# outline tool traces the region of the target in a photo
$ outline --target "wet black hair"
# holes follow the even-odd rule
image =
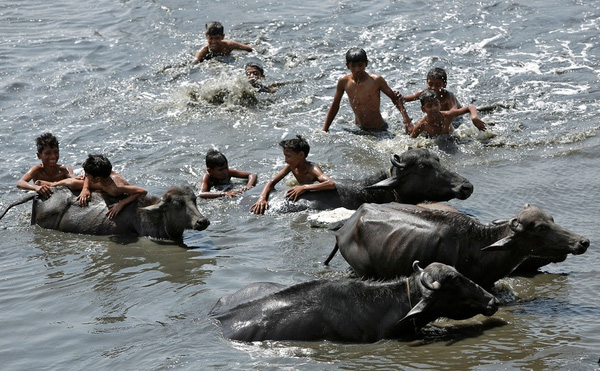
[[[224,29],[223,25],[219,22],[218,21],[214,21],[212,22],[206,23],[205,27],[206,29],[206,35],[223,35],[224,33]]]
[[[434,100],[438,100],[437,96],[434,90],[428,89],[426,89],[420,93],[419,98],[421,105],[422,106],[423,106],[428,102]]]
[[[36,139],[36,143],[37,151],[38,153],[42,153],[45,147],[54,148],[59,148],[59,143],[57,139],[53,134],[49,133],[44,133]]]
[[[445,70],[436,66],[429,71],[427,75],[427,79],[433,78],[436,79],[441,79],[445,85],[447,82],[447,74]]]
[[[86,174],[87,175],[96,176],[104,178],[108,178],[112,171],[112,165],[110,161],[103,155],[96,155],[88,154],[88,158],[83,162],[82,166]]]
[[[212,169],[219,166],[223,166],[227,165],[228,162],[226,157],[219,151],[215,149],[210,149],[207,153],[205,158],[206,166],[207,168],[211,168]]]
[[[264,70],[260,63],[252,61],[246,63],[245,68],[246,69],[249,67],[253,67],[258,69],[263,77],[264,75]]]
[[[283,140],[278,144],[284,149],[290,149],[298,153],[303,152],[305,156],[308,156],[310,149],[308,142],[301,136],[297,134],[296,138]]]
[[[367,63],[368,62],[366,53],[364,49],[356,47],[353,47],[346,52],[346,63],[359,62],[363,62]]]

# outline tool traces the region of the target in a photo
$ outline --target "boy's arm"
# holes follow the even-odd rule
[[[116,203],[109,206],[109,210],[106,214],[110,220],[117,215],[126,205],[141,197],[145,196],[148,192],[146,190],[140,187],[128,185],[117,187],[125,193],[129,195]]]
[[[253,48],[251,46],[237,42],[233,41],[228,41],[229,47],[232,50],[243,50],[248,52],[252,52],[253,50]]]
[[[19,189],[36,191],[39,194],[45,198],[49,197],[52,193],[52,190],[50,186],[46,184],[41,185],[31,184],[30,182],[33,178],[35,173],[41,168],[40,165],[35,165],[25,174],[18,180],[16,185]]]
[[[206,45],[200,50],[196,53],[195,58],[193,63],[195,64],[203,61],[205,58],[208,52],[208,45]]]
[[[329,132],[329,128],[333,121],[339,110],[341,100],[343,96],[345,89],[345,78],[340,78],[337,83],[333,101],[328,111],[322,131]]]
[[[331,190],[336,188],[334,181],[330,178],[324,174],[319,166],[315,164],[312,168],[312,173],[317,179],[320,183],[309,184],[305,184],[296,186],[286,192],[286,197],[290,200],[295,202],[298,196],[308,191],[318,191]]]
[[[419,97],[422,92],[423,91],[419,91],[413,94],[409,95],[407,95],[403,96],[404,100],[404,101],[408,102],[418,100]]]
[[[264,188],[255,204],[250,207],[250,210],[255,214],[263,214],[268,208],[268,198],[269,194],[278,182],[286,176],[291,170],[290,166],[286,165],[283,170],[276,174],[274,178],[267,183]]]
[[[244,190],[248,190],[252,188],[256,185],[257,179],[257,174],[244,171],[240,171],[235,169],[230,168],[229,171],[230,176],[243,179],[248,179],[248,181],[245,187],[244,186]]]
[[[410,133],[410,137],[412,138],[416,138],[424,129],[427,124],[424,118],[422,118],[417,124],[412,126]]]
[[[452,118],[452,120],[457,117],[464,114],[469,113],[471,114],[471,118],[474,125],[481,131],[485,131],[486,129],[485,123],[478,117],[477,111],[475,106],[469,105],[470,106],[459,108],[454,108],[449,111],[446,111],[446,114]]]
[[[210,180],[210,176],[208,173],[203,176],[199,188],[199,195],[197,195],[201,198],[209,199],[221,197],[225,196],[227,194],[224,192],[210,192],[211,185]]]
[[[389,97],[394,104],[395,105],[397,105],[397,101],[403,96],[398,91],[398,95],[391,89],[383,77],[379,76],[378,75],[377,79],[379,83],[380,89],[383,93]]]
[[[89,176],[84,176],[84,178],[82,188],[80,193],[76,200],[79,202],[80,206],[87,206],[91,198],[90,185],[90,181],[88,177]]]
[[[398,99],[397,104],[397,106],[403,118],[406,133],[411,135],[414,129],[414,125],[412,123],[412,121],[408,115],[404,105],[404,100],[402,99]]]

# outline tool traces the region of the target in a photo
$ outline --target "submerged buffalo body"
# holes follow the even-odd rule
[[[296,211],[309,208],[320,210],[332,209],[342,207],[355,210],[364,203],[378,203],[399,202],[411,204],[415,204],[426,201],[447,201],[455,198],[466,199],[473,193],[473,185],[466,179],[458,174],[447,169],[440,164],[439,157],[434,153],[426,149],[410,149],[399,155],[393,155],[391,159],[392,165],[389,170],[382,170],[364,179],[348,181],[336,180],[336,189],[327,191],[307,192],[301,195],[296,203],[279,200],[270,200],[271,204],[276,205],[277,201],[286,204],[280,208],[290,211]],[[279,192],[281,198],[283,193]]]
[[[367,278],[392,279],[410,272],[412,260],[420,260],[424,265],[435,261],[450,265],[470,279],[486,288],[493,286],[494,282],[508,275],[528,257],[551,257],[569,254],[583,254],[589,246],[590,240],[556,225],[551,216],[534,206],[527,205],[515,218],[487,225],[481,224],[468,216],[459,213],[423,208],[411,205],[395,204],[382,205],[366,204],[359,208],[337,233],[336,238],[337,242],[329,261],[338,247],[346,260],[359,276]]]
[[[201,214],[196,205],[196,197],[191,187],[173,187],[166,191],[160,200],[147,198],[139,199],[123,208],[119,214],[112,219],[107,218],[108,205],[119,200],[95,192],[88,206],[80,206],[72,192],[65,187],[57,187],[48,199],[34,197],[31,222],[44,228],[76,233],[95,235],[134,235],[176,240],[181,239],[184,229],[204,230],[209,225],[209,221]]]
[[[272,283],[258,283],[252,284],[232,295],[221,298],[209,314],[221,323],[224,336],[229,339],[249,342],[268,340],[297,340],[306,341],[325,340],[347,342],[373,342],[383,339],[407,338],[414,335],[419,328],[440,317],[456,319],[466,319],[478,314],[491,315],[497,311],[498,301],[492,295],[447,265],[434,263],[421,270],[415,261],[414,268],[416,273],[407,278],[386,282],[351,280],[315,280],[287,287]]]

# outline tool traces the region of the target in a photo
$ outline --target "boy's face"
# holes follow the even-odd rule
[[[440,107],[440,101],[437,99],[434,100],[430,100],[425,103],[425,105],[421,106],[421,111],[429,115],[438,113],[439,112],[440,112],[441,105]]]
[[[427,88],[433,90],[439,95],[439,93],[443,90],[441,89],[445,89],[446,85],[442,79],[436,78],[428,78],[427,81]]]
[[[251,84],[253,84],[257,83],[257,80],[261,80],[264,76],[261,72],[257,67],[249,66],[246,69],[245,73],[248,80]]]
[[[207,33],[206,37],[209,47],[209,48],[213,48],[219,46],[224,38],[224,34],[216,35],[208,35]]]
[[[215,179],[220,180],[224,180],[228,178],[229,173],[228,164],[225,164],[225,165],[212,168],[207,168],[207,171],[210,176]]]
[[[368,62],[347,62],[346,64],[348,69],[350,70],[354,78],[355,79],[359,79],[363,77],[366,73],[365,71],[368,64]]]
[[[302,151],[298,152],[294,151],[293,149],[287,148],[283,150],[284,157],[285,159],[285,163],[289,165],[290,167],[294,168],[298,166],[304,161],[305,161],[306,157]]]
[[[41,153],[37,153],[37,156],[41,161],[44,167],[52,167],[56,166],[59,158],[59,148],[55,147],[44,147],[44,148]]]

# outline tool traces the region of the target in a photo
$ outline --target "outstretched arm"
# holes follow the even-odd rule
[[[255,204],[250,207],[251,212],[255,214],[263,214],[268,208],[268,197],[270,193],[274,188],[276,184],[288,174],[292,170],[287,164],[275,177],[266,184],[261,194]]]
[[[328,111],[322,131],[329,132],[329,128],[333,121],[339,110],[341,100],[343,96],[345,88],[345,82],[343,79],[339,79],[336,88],[333,101]]]
[[[144,189],[136,186],[128,185],[118,187],[118,189],[129,195],[127,197],[121,200],[116,203],[109,206],[109,210],[106,214],[110,220],[117,215],[126,205],[141,197],[145,196],[148,192]]]
[[[42,168],[38,165],[37,165],[32,168],[18,180],[16,186],[21,189],[26,190],[31,190],[35,191],[39,194],[45,198],[49,197],[52,193],[52,190],[50,186],[44,183],[36,184],[31,184],[30,182],[33,178],[35,172]]]
[[[485,131],[486,129],[485,123],[478,117],[477,111],[475,106],[469,105],[470,106],[459,108],[454,108],[447,112],[447,114],[452,116],[452,121],[456,117],[470,112],[473,124],[481,131]]]
[[[251,46],[237,42],[233,41],[229,41],[228,43],[231,50],[243,50],[248,52],[252,52],[253,50],[253,48]]]
[[[413,130],[414,130],[414,126],[411,119],[408,115],[404,105],[404,100],[402,99],[398,99],[397,103],[397,107],[401,113],[404,122],[406,134],[412,134]]]
[[[255,186],[257,181],[257,174],[244,171],[240,171],[235,169],[230,168],[229,171],[230,176],[237,178],[246,179],[248,179],[246,186],[243,189],[243,191],[249,190]]]

